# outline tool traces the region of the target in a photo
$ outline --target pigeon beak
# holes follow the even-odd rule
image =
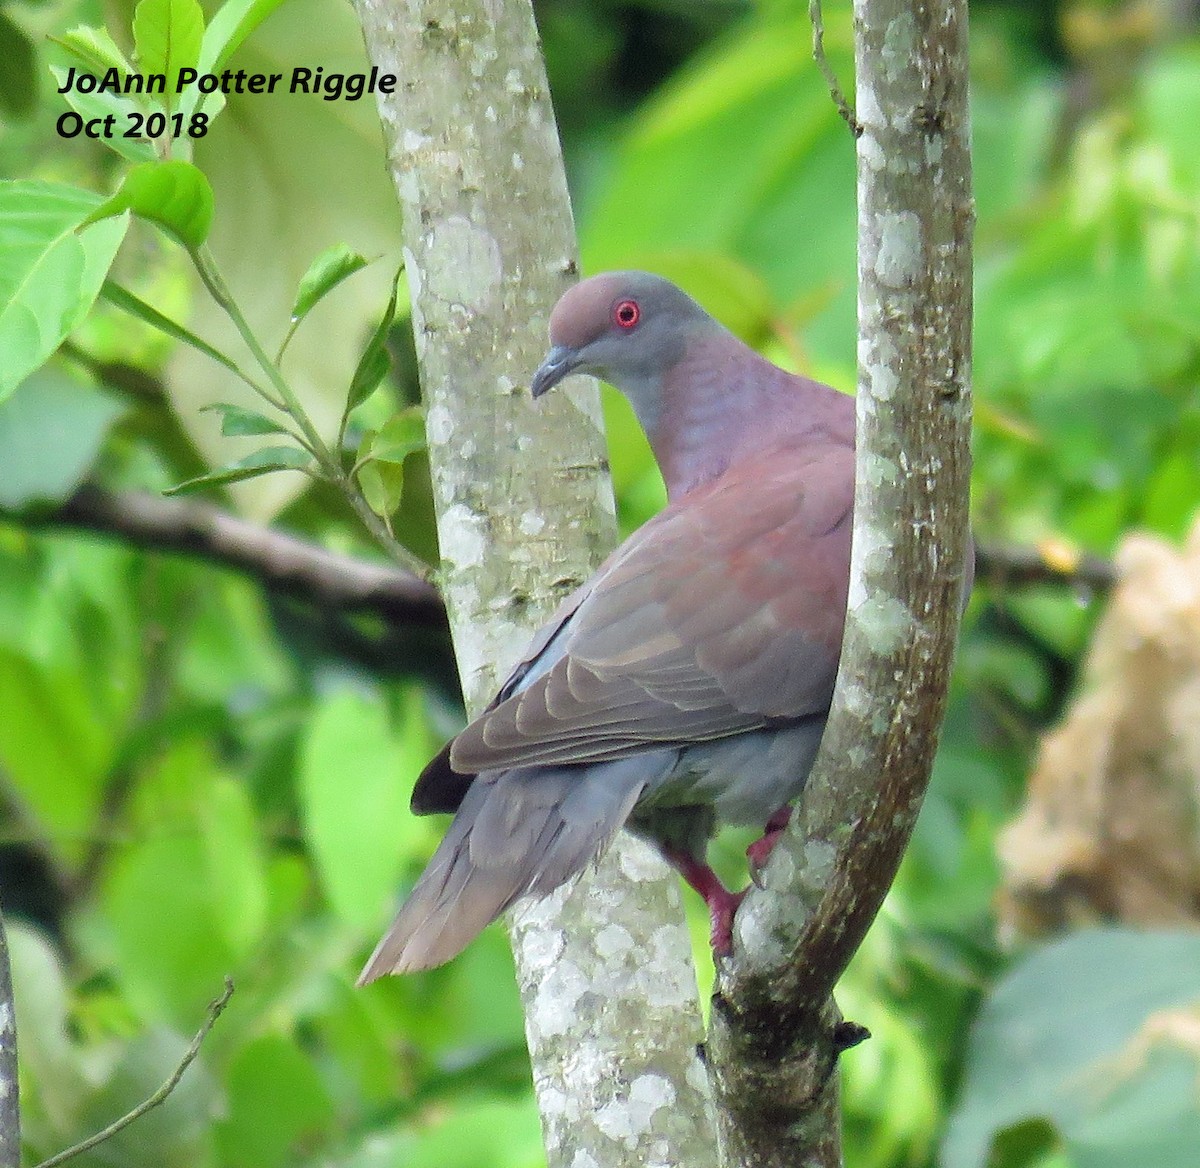
[[[553,346],[542,363],[535,372],[530,385],[532,397],[537,399],[575,370],[581,363],[578,352],[565,346]]]

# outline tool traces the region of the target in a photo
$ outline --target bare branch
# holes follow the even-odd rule
[[[19,1168],[21,1143],[16,1021],[10,962],[6,931],[2,917],[0,917],[0,1168]]]
[[[57,510],[39,513],[27,512],[11,518],[28,526],[76,528],[118,537],[133,546],[200,557],[250,575],[270,589],[338,610],[372,612],[398,624],[444,627],[444,611],[436,588],[393,565],[345,557],[294,536],[249,522],[211,504],[134,491],[112,492],[86,485]]]
[[[849,608],[837,691],[819,758],[792,826],[765,869],[763,891],[751,892],[736,919],[735,954],[720,968],[709,1042],[726,1135],[736,1160],[757,1166],[804,1163],[825,1168],[841,1165],[835,1106],[837,1055],[863,1035],[841,1021],[829,994],[873,919],[893,878],[927,784],[944,709],[964,583],[969,468],[972,203],[970,189],[966,0],[855,0],[859,182],[859,369],[856,505]]]
[[[205,1020],[175,1069],[161,1087],[139,1105],[103,1129],[84,1140],[41,1162],[36,1168],[55,1168],[106,1141],[165,1101],[178,1085],[187,1069],[196,1058],[203,1042],[232,997],[235,984],[227,975],[222,993],[209,1006]]]
[[[1087,553],[1053,552],[1043,547],[990,543],[976,545],[976,581],[997,588],[1007,588],[1044,585],[1063,586],[1092,591],[1108,591],[1117,583],[1117,567],[1111,560]]]
[[[824,44],[824,27],[821,0],[809,0],[809,14],[813,32],[813,58],[825,79],[838,112],[857,139],[863,130],[856,117],[853,107],[846,98],[839,81],[826,55]]]

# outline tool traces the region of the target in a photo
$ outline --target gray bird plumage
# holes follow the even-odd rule
[[[829,387],[783,372],[746,347],[675,286],[647,273],[621,272],[593,277],[564,294],[551,316],[551,350],[531,385],[536,396],[577,370],[603,376],[628,395],[647,433],[667,484],[669,505],[618,548],[540,632],[489,708],[428,764],[413,793],[414,811],[455,811],[449,831],[359,980],[430,967],[452,958],[487,924],[523,895],[546,895],[598,859],[622,824],[655,841],[711,904],[717,947],[728,946],[730,920],[739,898],[721,889],[703,859],[708,839],[718,822],[766,825],[764,855],[811,769],[832,694],[845,612],[853,496],[853,402]]]

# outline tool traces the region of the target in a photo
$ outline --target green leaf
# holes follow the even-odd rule
[[[199,73],[219,73],[248,36],[282,4],[283,0],[227,0],[213,16],[204,32],[196,67]],[[195,110],[203,108],[212,119],[224,106],[224,97],[218,92],[203,95],[195,85],[189,87],[179,96],[178,111],[187,119]]]
[[[99,201],[93,195],[67,186],[32,182],[0,182],[0,355],[0,402],[48,358],[88,312],[97,295],[129,224],[125,216],[77,230]]]
[[[282,4],[284,0],[227,0],[213,16],[204,34],[200,52],[198,69],[202,72],[220,72],[233,54],[253,31]]]
[[[425,448],[424,410],[415,405],[398,413],[378,432],[368,431],[364,434],[357,454],[357,478],[364,497],[373,511],[387,522],[398,509],[402,499],[405,479],[403,463],[408,456]]]
[[[70,107],[86,120],[99,119],[112,115],[116,123],[124,127],[130,126],[129,115],[140,113],[139,106],[128,97],[110,92],[81,93],[74,88],[62,95]],[[120,155],[136,163],[151,161],[157,157],[153,144],[149,140],[137,138],[126,138],[122,132],[109,137],[98,139],[100,143]],[[57,66],[51,66],[50,70],[60,89],[66,83],[67,71]]]
[[[352,411],[372,394],[386,375],[390,367],[390,359],[386,346],[387,338],[395,316],[401,267],[392,285],[392,292],[384,315],[367,345],[359,361],[351,382],[343,415],[341,431],[344,432],[346,421]]]
[[[227,403],[215,403],[202,407],[202,411],[219,411],[222,416],[221,432],[223,436],[254,436],[274,433],[285,434],[290,433],[284,426],[257,412]]]
[[[1144,933],[1119,929],[1095,929],[1076,933],[1033,953],[998,984],[980,1014],[971,1037],[965,1081],[956,1113],[951,1118],[940,1162],[947,1168],[982,1168],[998,1135],[1030,1120],[1046,1119],[1060,1132],[1072,1163],[1082,1168],[1114,1168],[1131,1163],[1183,1168],[1194,1163],[1200,1134],[1200,1113],[1195,1109],[1196,1055],[1186,1056],[1170,1038],[1170,1018],[1192,1018],[1200,993],[1200,937],[1193,933]]]
[[[346,689],[323,696],[311,720],[299,756],[299,786],[305,836],[309,841],[322,884],[337,915],[367,932],[377,929],[394,901],[401,865],[415,840],[428,841],[426,827],[411,816],[406,805],[413,782],[431,747],[417,689],[407,692],[399,734],[391,729],[385,706],[378,696],[368,696]]]
[[[117,401],[81,386],[55,370],[42,370],[28,378],[8,400],[0,404],[0,500],[0,506],[14,510],[39,502],[61,503],[75,491],[95,461],[110,426],[124,409]]]
[[[93,212],[86,222],[93,222],[129,210],[161,227],[189,249],[199,248],[208,236],[214,211],[212,190],[203,172],[190,163],[178,160],[166,160],[139,164],[129,171],[117,192]]]
[[[203,12],[197,0],[141,0],[134,11],[133,28],[136,56],[142,73],[164,73],[167,78],[167,104],[169,108],[174,95],[180,68],[194,68],[198,63],[204,31]]]
[[[24,31],[0,9],[0,60],[5,63],[0,72],[0,111],[12,119],[27,118],[37,107],[37,78],[35,70],[36,55],[33,46]]]
[[[403,495],[404,473],[402,464],[397,462],[386,462],[369,459],[358,468],[358,480],[364,497],[373,512],[388,521],[399,507]]]
[[[217,907],[222,932],[232,951],[240,957],[245,957],[261,942],[267,914],[267,881],[255,811],[244,786],[230,778],[217,776],[199,809],[204,850],[208,869],[207,883]]]
[[[135,799],[140,809],[137,834],[108,860],[98,892],[97,908],[103,913],[105,933],[101,940],[104,964],[112,969],[123,994],[144,1017],[168,1018],[192,1032],[206,1005],[219,993],[224,975],[237,972],[237,953],[227,940],[225,888],[211,884],[214,836],[211,824],[205,824],[204,806],[216,785],[211,754],[197,737],[165,739],[153,765],[140,767]]]
[[[365,267],[369,261],[359,253],[351,250],[344,244],[337,244],[323,252],[315,258],[302,278],[291,314],[293,323],[299,323],[324,296],[346,278]]]
[[[299,1162],[304,1148],[319,1146],[333,1119],[333,1104],[313,1060],[292,1041],[271,1033],[250,1040],[237,1054],[229,1068],[227,1080],[228,1116],[220,1122],[217,1132],[224,1162],[238,1168],[274,1168]]]
[[[106,280],[101,289],[101,298],[157,329],[165,334],[190,345],[240,376],[242,372],[233,360],[209,344],[185,327],[170,319],[126,289],[110,280]]]
[[[368,455],[373,461],[402,464],[409,455],[426,448],[424,410],[419,406],[412,406],[394,415],[372,439]]]
[[[106,28],[81,25],[65,32],[60,36],[52,36],[48,38],[72,55],[95,74],[102,74],[114,68],[123,76],[133,72],[133,68]]]
[[[170,495],[176,495],[212,486],[223,485],[252,478],[275,471],[286,470],[309,469],[312,464],[311,456],[294,445],[261,449],[230,465],[178,484],[163,493]]]

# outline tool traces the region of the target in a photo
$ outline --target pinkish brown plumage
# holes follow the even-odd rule
[[[853,493],[853,401],[826,386],[786,373],[751,351],[671,283],[646,273],[618,272],[587,279],[562,297],[551,316],[551,352],[532,380],[535,397],[577,370],[604,377],[630,397],[668,485],[669,506],[617,549],[541,631],[492,704],[428,765],[413,794],[415,812],[455,811],[448,833],[362,975],[362,980],[437,965],[458,953],[482,928],[523,895],[546,895],[599,857],[622,825],[653,840],[709,903],[717,950],[726,950],[739,895],[723,890],[704,860],[708,839],[719,823],[756,824],[767,833],[751,851],[752,865],[762,864],[810,770],[831,700],[846,606]]]

